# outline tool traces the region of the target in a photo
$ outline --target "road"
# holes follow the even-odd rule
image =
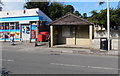
[[[18,52],[19,48],[9,48],[7,47],[2,49],[2,59],[0,59],[1,60],[3,64],[2,63],[3,68],[4,68],[12,74],[118,74],[118,57],[116,56],[105,56],[91,55],[73,54],[58,54],[51,52],[40,52],[41,49],[37,51],[19,51]],[[44,51],[44,49],[41,50]]]

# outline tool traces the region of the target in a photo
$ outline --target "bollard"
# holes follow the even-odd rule
[[[37,41],[37,37],[35,40],[35,46],[38,46]]]
[[[11,45],[14,45],[14,36],[12,36],[11,35],[10,40]]]

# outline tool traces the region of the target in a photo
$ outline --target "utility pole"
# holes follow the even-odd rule
[[[107,0],[107,29],[108,37],[107,35],[108,43],[108,52],[110,49],[110,44],[111,46],[110,41],[110,0]]]

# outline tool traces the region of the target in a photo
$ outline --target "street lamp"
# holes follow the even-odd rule
[[[107,0],[107,29],[108,37],[107,35],[108,43],[108,52],[110,49],[110,10],[109,12],[110,8],[110,0]]]

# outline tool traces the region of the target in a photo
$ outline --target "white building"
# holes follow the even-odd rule
[[[37,8],[33,9],[20,10],[8,11],[1,11],[0,14],[0,41],[8,41],[10,40],[10,36],[14,36],[15,40],[21,40],[19,39],[28,40],[35,39],[36,26],[39,27],[39,25],[43,27],[45,27],[48,23],[52,21],[51,19],[40,10]],[[39,31],[40,33],[40,30],[36,31],[38,32]],[[42,31],[44,31],[43,29]]]

